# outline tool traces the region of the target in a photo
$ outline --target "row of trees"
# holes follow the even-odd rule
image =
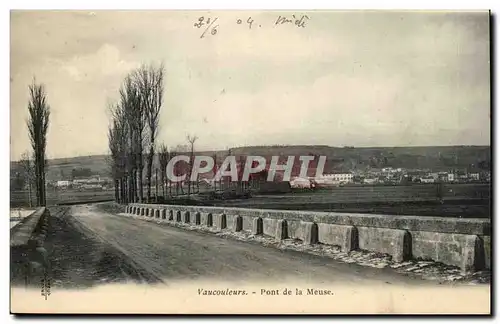
[[[158,196],[158,183],[162,184],[162,196],[173,195],[174,189],[176,195],[186,193],[184,187],[181,182],[171,183],[166,174],[166,169],[170,160],[176,156],[189,154],[191,163],[178,162],[175,166],[174,171],[175,175],[186,174],[187,184],[187,194],[189,195],[199,190],[199,181],[190,182],[193,169],[195,143],[199,137],[192,135],[186,137],[187,145],[178,145],[170,149],[164,143],[158,144],[159,121],[160,113],[163,107],[164,80],[165,74],[163,65],[148,64],[140,67],[130,72],[125,78],[119,90],[119,101],[110,105],[111,121],[108,131],[108,141],[110,153],[110,165],[115,184],[115,200],[120,203],[139,202],[150,202],[152,198],[152,177],[155,176],[156,190],[155,196]],[[158,164],[159,169],[153,167]]]
[[[189,154],[191,162],[194,160],[194,146],[198,137],[194,135],[188,135],[186,138],[189,144],[190,145],[178,145],[170,150],[168,148],[165,144],[162,144],[158,153],[158,157],[160,168],[160,172],[163,196],[171,195],[171,197],[174,193],[173,185],[169,179],[167,179],[166,169],[170,160],[176,156]],[[173,169],[175,175],[186,174],[187,184],[188,184],[187,193],[189,195],[195,192],[194,184],[190,181],[193,170],[193,164],[191,163],[180,162],[175,165],[174,170]],[[181,182],[175,182],[175,195],[185,194],[183,186]],[[197,180],[196,183],[196,187],[199,192],[199,185]],[[168,186],[168,192],[166,191]]]
[[[157,150],[156,141],[159,129],[159,121],[160,113],[163,103],[164,81],[164,69],[163,64],[157,66],[152,65],[144,65],[128,74],[123,82],[119,91],[119,101],[110,107],[112,119],[108,132],[108,139],[111,156],[111,170],[115,183],[115,199],[120,202],[140,202],[151,199],[151,182],[153,170],[153,160]],[[146,175],[146,197],[144,194],[143,173],[145,168]]]

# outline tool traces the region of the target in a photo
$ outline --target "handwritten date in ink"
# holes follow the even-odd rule
[[[303,15],[299,16],[293,15],[290,17],[279,15],[274,21],[270,21],[268,26],[293,25],[299,28],[306,28],[306,22],[311,19],[308,15]],[[195,28],[203,30],[203,31],[200,37],[201,38],[207,37],[208,33],[214,36],[218,33],[219,24],[215,25],[218,20],[218,17],[214,18],[201,16],[194,24]],[[244,25],[248,26],[248,29],[253,29],[263,27],[262,22],[250,17],[243,17],[236,19],[236,25]]]
[[[205,26],[206,26],[203,32],[200,37],[200,38],[204,38],[206,33],[210,30],[210,34],[212,35],[216,35],[218,31],[217,28],[220,26],[218,25],[213,26],[215,25],[213,24],[219,19],[217,18],[213,19],[212,21],[210,17],[209,16],[206,20],[204,16],[202,16],[198,18],[198,22],[194,23],[194,27],[199,29]]]
[[[251,29],[254,22],[254,18],[253,20],[252,17],[248,17],[248,20],[247,18],[246,22],[248,25],[249,29]],[[237,19],[237,24],[242,24],[242,19]],[[261,27],[261,25],[258,26]]]

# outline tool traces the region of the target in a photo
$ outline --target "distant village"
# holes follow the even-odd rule
[[[65,189],[88,190],[101,190],[112,189],[114,185],[112,178],[108,177],[102,177],[99,175],[93,175],[88,177],[82,177],[70,180],[60,180],[48,183],[48,186],[52,186],[56,189]]]
[[[387,167],[389,168],[371,169],[367,171],[357,171],[342,173],[337,173],[325,174],[319,177],[306,177],[308,178],[293,177],[290,183],[292,188],[305,188],[331,186],[339,186],[352,184],[365,185],[400,185],[416,183],[486,183],[491,181],[491,171],[469,172],[466,170],[458,170],[446,172],[434,172],[427,170],[409,170],[402,168],[397,168]]]
[[[352,172],[334,173],[328,173],[318,177],[314,176],[300,177],[296,175],[291,177],[290,182],[291,188],[309,188],[335,186],[355,185],[407,185],[419,183],[486,183],[491,181],[491,171],[471,172],[464,170],[458,170],[447,172],[434,172],[426,170],[409,170],[401,168],[389,168],[371,169],[367,171],[361,171],[357,170]],[[60,190],[70,189],[79,190],[103,190],[112,189],[114,185],[111,178],[98,175],[93,175],[86,177],[80,177],[70,180],[61,180],[49,182],[48,185]],[[211,187],[216,185],[213,179],[214,173],[201,174],[199,180],[199,185]],[[282,172],[277,172],[275,179],[278,182],[282,176]],[[153,177],[151,185],[156,186],[157,179]],[[308,176],[312,173],[308,171]]]

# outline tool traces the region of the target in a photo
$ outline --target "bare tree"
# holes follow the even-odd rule
[[[108,130],[108,142],[111,155],[111,169],[115,184],[115,200],[120,203],[126,203],[127,201],[126,185],[127,159],[127,126],[124,111],[120,105],[118,105],[111,107],[112,115],[112,122]]]
[[[20,163],[23,169],[24,175],[25,178],[28,185],[28,194],[29,206],[32,207],[32,187],[34,180],[34,173],[35,171],[34,164],[30,156],[30,152],[26,152],[22,154],[21,158]]]
[[[118,137],[119,132],[117,122],[113,120],[112,124],[108,127],[108,144],[110,152],[110,157],[108,161],[110,167],[111,173],[112,178],[113,178],[115,194],[115,201],[118,202],[120,201],[119,188],[119,176],[120,178],[118,167],[119,152]]]
[[[182,153],[185,153],[189,151],[189,147],[186,145],[177,145],[170,153],[170,159],[171,159],[178,155],[185,155]],[[184,168],[185,164],[183,163],[175,163],[177,164],[173,167],[177,172],[175,173],[181,173],[185,172],[185,171],[189,171],[189,162],[187,166],[187,170]],[[177,180],[176,185],[176,195],[179,195],[179,191],[180,189],[180,194],[184,195],[183,183]],[[187,172],[186,172],[186,178],[188,181],[188,177]]]
[[[146,122],[148,129],[148,145],[146,165],[147,196],[148,200],[151,198],[151,183],[153,162],[156,149],[156,139],[158,134],[159,122],[159,116],[163,101],[164,81],[164,68],[162,63],[157,67],[153,65],[143,65],[136,73],[137,81],[141,97],[141,104],[144,109]]]
[[[144,108],[141,104],[141,98],[138,83],[135,78],[135,74],[131,73],[125,79],[120,89],[120,104],[127,130],[128,139],[127,140],[127,147],[126,158],[128,178],[127,180],[129,201],[142,201],[142,180],[143,158],[145,123],[145,112]]]
[[[166,190],[165,185],[167,180],[166,177],[166,168],[170,159],[170,155],[168,149],[168,148],[165,144],[161,144],[159,148],[158,157],[159,155],[160,173],[161,182],[162,186],[163,196],[166,197]]]
[[[245,189],[246,183],[244,183],[242,179],[243,175],[244,167],[246,159],[247,158],[242,155],[239,156],[238,169],[238,180],[239,188],[242,192]]]
[[[159,195],[158,188],[158,167],[156,167],[155,170],[155,198],[157,202],[157,200]]]
[[[172,159],[179,154],[175,147],[174,149],[171,150],[169,154],[169,158]],[[173,193],[172,191],[172,187],[173,183],[172,182],[169,178],[168,180],[169,186],[169,194],[171,197]],[[179,193],[179,185],[177,181],[175,184],[176,195],[180,194]],[[175,165],[174,168],[175,170]]]
[[[225,178],[221,178],[221,188],[224,192],[225,191],[229,189],[230,189],[231,183],[231,178],[229,177],[223,177]],[[233,150],[229,149],[228,150],[227,156],[231,156]],[[228,170],[231,170],[231,165],[229,165],[228,168]]]
[[[27,125],[33,151],[36,184],[35,182],[37,201],[37,206],[46,206],[45,176],[46,156],[47,134],[49,123],[50,111],[50,107],[47,102],[46,97],[45,86],[42,84],[37,84],[34,78],[32,85],[29,86],[29,94],[30,98],[28,103],[29,117],[27,121]]]
[[[198,138],[196,135],[187,135],[187,141],[189,142],[190,146],[190,160],[189,165],[188,184],[188,197],[191,193],[191,176],[193,171],[194,161],[194,144]]]
[[[218,171],[217,156],[216,152],[214,152],[213,157],[214,162],[213,175],[213,180],[214,192],[218,191],[217,190],[217,186],[216,175]]]

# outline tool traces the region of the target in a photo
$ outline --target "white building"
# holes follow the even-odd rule
[[[469,179],[474,180],[479,180],[480,178],[480,177],[479,173],[470,173],[468,174],[469,178]]]
[[[85,184],[89,181],[86,179],[76,179],[72,181],[74,182],[72,183],[77,184]]]
[[[384,167],[386,168],[382,168],[381,172],[384,173],[399,173],[405,171],[401,168],[396,168],[388,167]]]
[[[435,180],[439,179],[439,173],[435,172],[431,173],[429,173],[427,178],[431,177]]]
[[[59,180],[61,181],[57,181],[56,186],[59,188],[64,188],[70,186],[71,182],[66,180]]]
[[[376,178],[365,178],[364,180],[363,178],[363,183],[366,184],[374,184],[378,182],[378,179]]]
[[[348,183],[353,182],[353,174],[351,173],[337,173],[333,174],[326,174],[324,175],[320,178],[317,180],[324,180],[325,182],[342,183]]]
[[[421,180],[421,183],[433,183],[435,182],[435,178],[431,176],[425,176],[427,177],[423,177],[419,180]]]
[[[290,181],[290,186],[293,188],[311,188],[311,182],[309,179],[301,178],[296,178]]]

